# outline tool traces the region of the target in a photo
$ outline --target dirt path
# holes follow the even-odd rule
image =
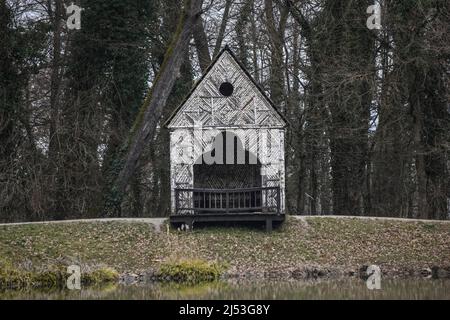
[[[33,222],[7,223],[1,223],[0,226],[12,226],[16,225],[39,224],[47,224],[68,223],[91,222],[116,222],[139,223],[146,223],[150,224],[154,227],[157,232],[161,232],[161,227],[168,218],[100,218],[98,219],[90,219],[68,220],[49,221]],[[450,223],[450,220],[428,220],[416,219],[396,218],[374,217],[370,217],[362,216],[358,217],[352,216],[289,216],[295,219],[303,221],[305,223],[307,223],[306,218],[322,218],[345,219],[377,220],[412,222],[439,223]]]
[[[322,216],[291,216],[294,218],[298,220],[300,220],[306,223],[306,219],[309,218],[323,218],[344,219],[353,219],[368,220],[389,221],[414,222],[435,223],[450,223],[450,220],[435,220],[415,219],[401,218],[379,217],[357,216],[340,216],[324,215]]]
[[[28,225],[33,224],[48,224],[69,223],[92,222],[115,222],[138,223],[146,223],[150,224],[154,227],[157,232],[161,232],[161,227],[168,218],[101,218],[97,219],[89,219],[69,220],[47,221],[35,222],[31,222],[9,223],[4,223],[0,224],[0,226]]]

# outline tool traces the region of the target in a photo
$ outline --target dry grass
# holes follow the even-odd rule
[[[153,268],[157,268],[169,261],[193,260],[214,261],[228,265],[230,272],[242,273],[248,271],[269,272],[292,270],[306,266],[314,266],[350,269],[354,270],[364,264],[377,264],[394,268],[421,268],[435,265],[446,267],[450,266],[450,224],[347,219],[307,218],[308,227],[301,221],[290,219],[279,229],[271,233],[256,230],[240,228],[209,228],[186,233],[173,230],[168,234],[164,232],[156,233],[150,225],[145,223],[95,222],[8,226],[0,226],[0,261],[21,270],[44,270],[56,265],[77,263],[86,266],[102,265],[111,267],[121,272],[138,272]]]

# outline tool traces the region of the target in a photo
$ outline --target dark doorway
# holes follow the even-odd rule
[[[255,155],[245,149],[239,138],[235,135],[229,132],[223,132],[214,139],[213,148],[210,152],[209,156],[218,160],[212,164],[205,163],[203,160],[206,154],[203,154],[201,159],[197,161],[199,163],[194,165],[193,171],[194,175],[194,188],[219,189],[233,189],[254,188],[261,187],[262,182],[261,175],[261,164]],[[218,148],[222,148],[222,154],[216,157]],[[221,144],[218,140],[218,137],[222,139]]]
[[[201,208],[203,213],[210,213],[214,211],[220,211],[224,208],[231,212],[251,212],[258,211],[262,204],[262,191],[253,189],[262,187],[261,164],[254,154],[243,148],[243,145],[239,138],[233,134],[221,132],[222,144],[214,142],[215,146],[211,152],[210,156],[215,157],[217,149],[221,147],[223,152],[220,163],[208,164],[203,161],[195,165],[193,169],[194,177],[194,207]],[[231,146],[233,146],[233,150],[226,150]],[[235,191],[230,193],[224,192],[231,190]]]

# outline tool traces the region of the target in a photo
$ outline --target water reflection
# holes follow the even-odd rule
[[[302,281],[225,281],[195,285],[185,285],[170,283],[161,283],[130,285],[110,285],[102,287],[96,287],[86,288],[80,291],[71,291],[66,289],[36,290],[9,290],[0,292],[0,299],[137,299],[141,300],[150,299],[224,299],[228,300],[239,299],[296,299],[397,299],[450,299],[450,280],[404,279],[389,280],[385,279],[382,282],[382,289],[375,291],[368,290],[364,281],[357,279],[344,279],[340,280]]]

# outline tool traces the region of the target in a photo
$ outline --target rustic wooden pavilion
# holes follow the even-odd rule
[[[220,52],[184,101],[165,124],[170,133],[171,211],[170,220],[172,224],[186,224],[191,226],[195,223],[236,221],[245,222],[264,222],[268,231],[272,229],[272,224],[284,222],[285,210],[285,164],[284,147],[286,122],[282,115],[241,64],[230,49],[227,47]]]

